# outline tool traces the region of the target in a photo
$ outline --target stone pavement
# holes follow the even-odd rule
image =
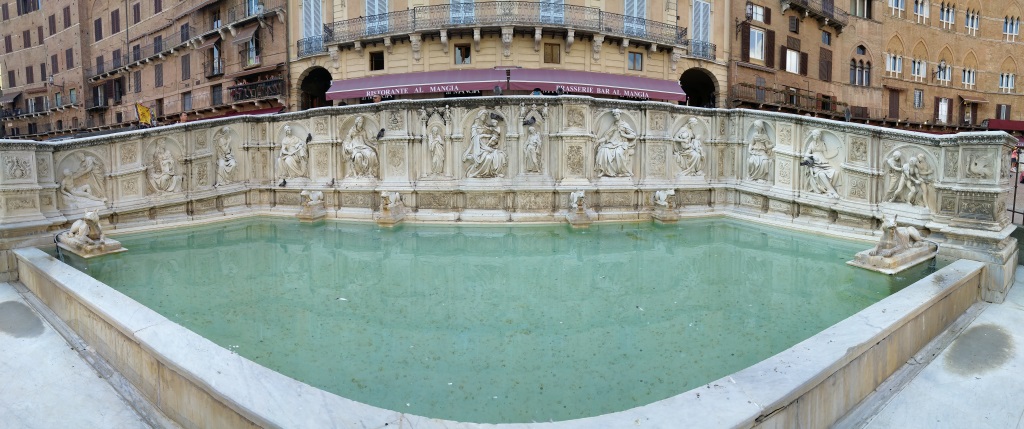
[[[849,426],[873,429],[894,428],[908,429],[919,428],[937,429],[946,428],[1000,429],[1009,428],[1024,429],[1024,328],[1024,267],[1018,266],[1014,285],[1003,304],[985,304],[978,317],[897,393],[872,416]]]
[[[10,283],[0,283],[0,428],[40,429],[60,428],[150,428],[98,372],[45,320],[28,305],[25,298]]]

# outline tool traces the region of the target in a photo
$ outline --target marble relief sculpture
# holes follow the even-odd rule
[[[529,126],[527,133],[527,140],[524,149],[524,155],[525,171],[532,173],[541,173],[541,147],[542,143],[540,134],[534,126]]]
[[[464,161],[472,162],[467,171],[467,177],[474,178],[486,178],[503,177],[507,163],[507,155],[498,147],[502,131],[496,118],[489,118],[486,111],[481,111],[475,118],[471,128],[471,142],[463,157]]]
[[[816,129],[810,132],[809,137],[809,141],[801,160],[800,165],[806,167],[808,182],[811,191],[817,193],[826,195],[833,198],[838,198],[839,195],[835,188],[838,177],[838,170],[831,164],[830,160],[836,156],[835,152],[829,156],[827,144],[824,141],[820,130]]]
[[[99,224],[99,217],[95,211],[85,212],[83,218],[76,220],[68,231],[58,234],[57,241],[60,248],[70,251],[82,257],[90,257],[124,250],[118,241],[106,238]]]
[[[107,200],[103,179],[104,175],[103,170],[98,161],[95,157],[78,153],[79,165],[77,169],[73,171],[69,168],[63,169],[63,177],[60,182],[60,193],[65,205],[71,208],[101,204]]]
[[[631,159],[636,143],[637,134],[627,122],[621,118],[622,114],[619,109],[613,109],[612,114],[615,122],[596,140],[597,148],[595,170],[598,176],[617,177],[632,177],[631,164]]]
[[[177,173],[176,169],[177,161],[169,149],[165,145],[159,144],[154,152],[151,164],[147,166],[149,183],[154,190],[159,193],[171,193],[181,191],[182,189],[183,176]]]
[[[281,148],[276,164],[279,179],[285,179],[308,176],[307,168],[308,164],[308,157],[307,142],[302,141],[299,137],[294,135],[291,126],[284,126],[284,136],[281,142]]]
[[[346,177],[357,177],[376,178],[377,174],[379,162],[376,142],[372,140],[364,126],[365,118],[359,115],[355,120],[353,126],[349,131],[343,143],[343,149],[347,162]]]
[[[216,143],[216,151],[217,173],[215,187],[223,186],[232,183],[232,173],[237,165],[237,162],[232,152],[230,134],[230,129],[225,126],[218,134],[215,139]]]
[[[696,132],[694,128],[699,122],[696,118],[691,117],[675,135],[675,148],[673,152],[674,156],[683,176],[697,176],[704,174],[705,156],[702,142]]]
[[[760,182],[765,182],[771,179],[771,171],[773,163],[773,151],[775,144],[767,135],[766,126],[764,122],[760,120],[755,120],[754,125],[755,133],[750,142],[748,148],[749,154],[747,163],[748,171],[748,177],[752,180]]]
[[[927,206],[929,187],[934,170],[926,161],[924,154],[919,154],[915,156],[911,156],[904,161],[904,157],[898,149],[892,153],[886,160],[886,166],[889,171],[888,177],[890,181],[886,198],[887,202],[904,202],[916,206]]]
[[[447,144],[445,138],[442,134],[439,125],[433,125],[428,138],[428,149],[430,154],[431,164],[431,175],[443,175],[446,149]]]

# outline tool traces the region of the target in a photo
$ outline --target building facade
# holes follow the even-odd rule
[[[840,5],[831,0],[810,1],[802,0],[752,0],[734,3],[731,12],[737,18],[736,41],[741,46],[730,54],[730,105],[794,112],[906,128],[943,132],[987,128],[1012,131],[1021,128],[1011,122],[1020,115],[1010,109],[1018,92],[1015,83],[1016,59],[1022,52],[1019,36],[1020,1],[984,2],[935,2],[923,0],[851,1]]]
[[[5,132],[7,136],[39,139],[127,128],[138,124],[137,104],[150,109],[157,124],[246,113],[281,111],[286,97],[287,30],[286,32],[286,0],[192,0],[177,2],[158,0],[99,0],[92,2],[37,2],[37,10],[21,1],[0,6],[9,10],[17,2],[19,15],[7,14],[4,54],[0,56],[5,72],[3,90]]]
[[[370,102],[369,93],[354,98],[349,93],[327,97],[329,83],[357,79],[384,89],[396,81],[417,79],[418,74],[434,72],[461,72],[450,75],[456,84],[465,71],[498,70],[498,84],[482,89],[446,91],[443,85],[420,92],[384,94],[384,98],[452,97],[493,94],[492,86],[500,86],[501,72],[507,78],[502,93],[530,94],[534,87],[513,85],[519,76],[544,76],[554,81],[540,90],[551,95],[556,85],[571,93],[575,82],[563,81],[571,76],[641,78],[673,83],[682,80],[690,105],[715,106],[724,101],[726,32],[728,26],[727,1],[683,1],[643,0],[619,2],[592,0],[494,1],[382,0],[357,2],[305,0],[290,3],[289,21],[293,37],[289,107],[298,110],[336,103]],[[628,93],[590,88],[588,95],[630,98]],[[595,73],[590,75],[574,75],[560,72]]]

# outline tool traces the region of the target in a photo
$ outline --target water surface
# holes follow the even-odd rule
[[[564,226],[465,226],[403,225],[395,229],[352,223],[301,224],[293,220],[257,218],[156,232],[116,236],[130,251],[88,261],[86,272],[189,329],[264,366],[338,395],[387,409],[452,420],[495,423],[564,420],[618,411],[664,399],[744,368],[788,348],[928,274],[926,264],[900,276],[884,276],[846,265],[856,252],[871,246],[722,219],[684,221],[668,227],[649,223],[595,225],[582,232]]]

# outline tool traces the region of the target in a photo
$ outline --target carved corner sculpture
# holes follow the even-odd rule
[[[380,195],[380,211],[374,214],[374,219],[378,225],[386,227],[393,227],[402,221],[405,216],[405,207],[399,192],[382,191]]]
[[[84,214],[83,218],[75,221],[69,230],[58,234],[56,241],[59,248],[73,253],[83,258],[87,258],[126,251],[118,241],[105,237],[99,224],[99,218],[96,212],[91,211]]]
[[[846,262],[851,265],[891,275],[898,273],[934,257],[937,253],[938,249],[936,244],[925,239],[917,229],[912,226],[899,227],[897,223],[897,216],[884,219],[882,225],[882,236],[879,242],[874,248],[857,253],[854,260]]]
[[[585,190],[577,190],[570,193],[569,198],[569,209],[566,215],[566,219],[573,228],[588,228],[593,221],[591,214],[586,210],[585,197]]]
[[[652,199],[654,208],[652,216],[658,223],[670,223],[675,222],[679,219],[679,215],[675,212],[673,200],[675,193],[675,189],[666,189],[664,190],[659,190],[654,192]]]
[[[326,211],[323,192],[318,190],[304,190],[300,193],[301,205],[301,211],[295,215],[303,222],[314,222],[325,218],[327,213]]]

